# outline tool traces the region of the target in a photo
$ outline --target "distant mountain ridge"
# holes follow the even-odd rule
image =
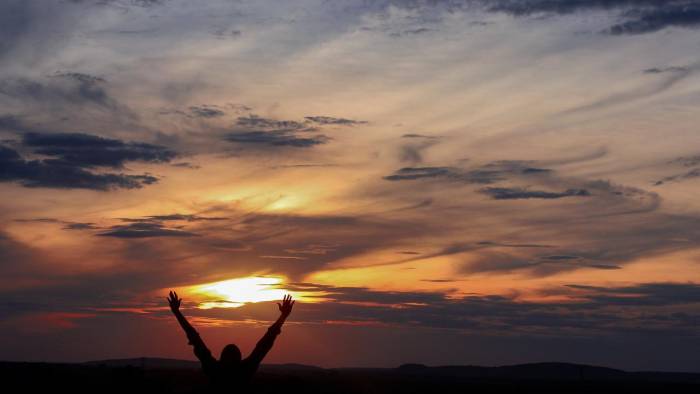
[[[324,368],[316,366],[300,364],[261,364],[261,371],[274,373],[341,371],[349,372],[356,371],[430,377],[447,377],[464,379],[539,380],[572,381],[582,380],[607,381],[617,381],[638,380],[700,383],[700,373],[662,372],[653,372],[649,371],[633,372],[612,368],[570,363],[550,362],[491,367],[477,366],[428,366],[421,364],[404,364],[396,368]],[[111,367],[133,367],[147,369],[200,369],[199,361],[144,357],[142,358],[99,360],[81,363],[81,365]]]
[[[83,362],[82,365],[94,366],[117,367],[134,367],[150,369],[199,369],[200,365],[199,361],[162,358],[141,357],[143,358],[115,359],[99,360]],[[260,368],[268,370],[324,370],[323,368],[315,366],[291,363],[284,364],[262,364]]]
[[[98,360],[79,363],[83,365],[94,366],[117,367],[134,367],[154,369],[195,369],[200,368],[200,363],[196,361],[175,359],[142,357],[143,358],[116,359]]]

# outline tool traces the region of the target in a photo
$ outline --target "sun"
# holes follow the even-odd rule
[[[283,278],[278,277],[256,276],[252,276],[194,286],[189,289],[190,293],[204,296],[211,301],[206,301],[199,304],[198,308],[202,309],[221,308],[236,308],[248,303],[271,301],[282,299],[285,294],[291,294],[294,296],[293,292],[288,291],[283,288]]]

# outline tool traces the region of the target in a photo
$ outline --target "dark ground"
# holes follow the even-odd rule
[[[628,372],[607,368],[561,363],[544,363],[499,367],[451,366],[447,367],[426,367],[419,365],[406,365],[393,369],[363,369],[359,368],[327,369],[297,365],[263,365],[248,392],[285,394],[298,393],[474,393],[694,393],[700,393],[700,374],[640,372]],[[4,388],[15,388],[4,392],[85,393],[203,393],[207,383],[196,362],[162,359],[133,359],[100,361],[81,364],[65,364],[0,362],[0,374]]]

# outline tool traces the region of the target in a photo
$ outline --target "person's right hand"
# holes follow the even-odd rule
[[[283,299],[281,304],[277,302],[281,315],[286,318],[291,312],[295,301],[292,301],[292,299],[291,295],[285,295]]]
[[[170,307],[173,312],[178,311],[181,304],[182,299],[179,299],[176,292],[170,290],[168,300]]]

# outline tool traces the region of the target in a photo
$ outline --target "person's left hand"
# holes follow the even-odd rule
[[[168,299],[169,304],[172,311],[174,312],[178,311],[181,304],[182,299],[179,299],[176,292],[172,291],[170,291]]]

